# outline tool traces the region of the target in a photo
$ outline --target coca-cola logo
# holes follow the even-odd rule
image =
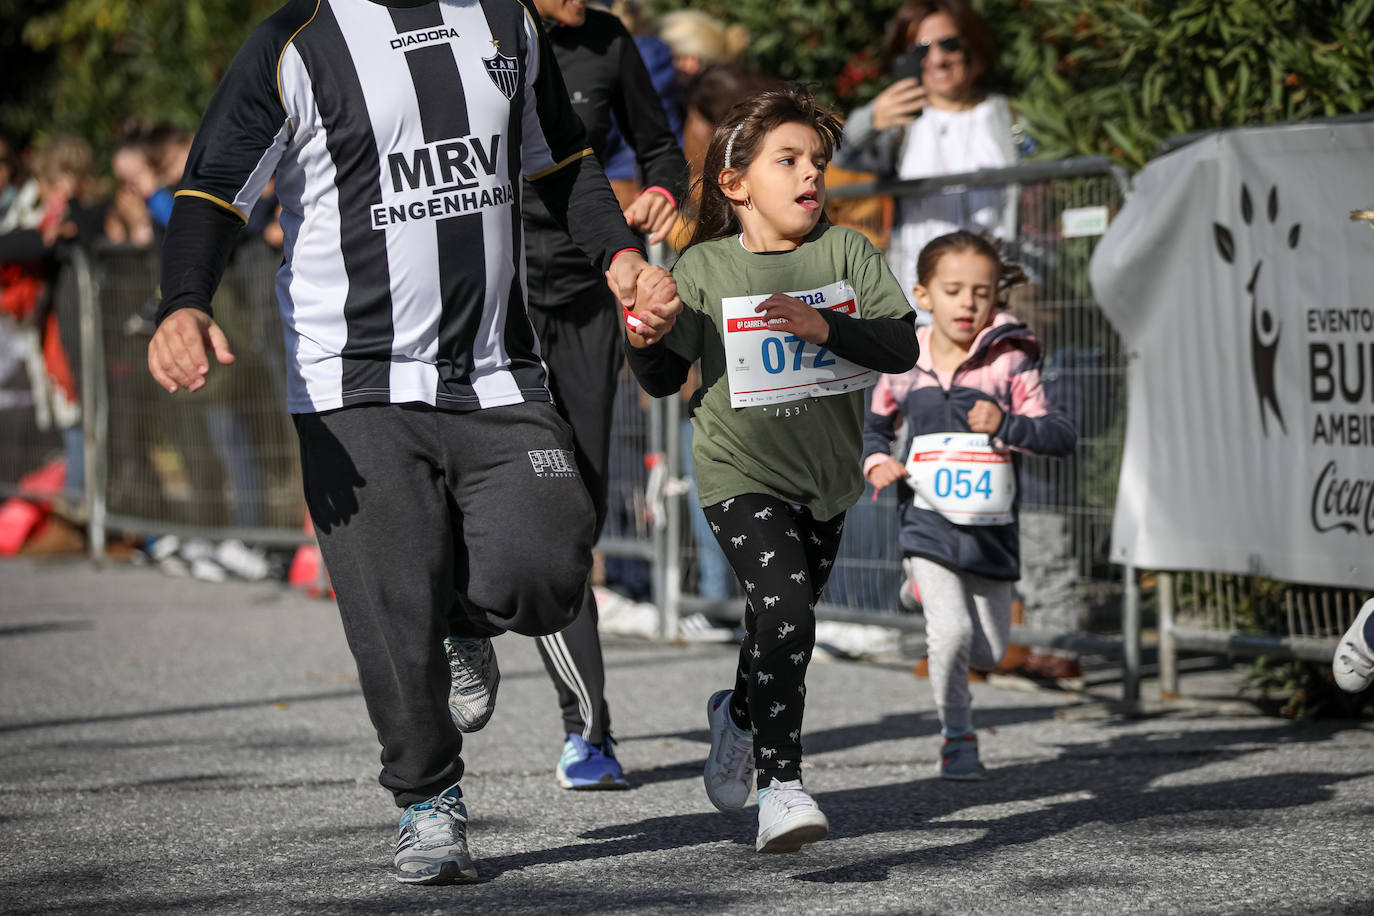
[[[1311,500],[1311,520],[1316,531],[1325,532],[1337,530],[1374,536],[1374,479],[1345,478],[1340,476],[1335,459],[1325,465],[1316,482]]]

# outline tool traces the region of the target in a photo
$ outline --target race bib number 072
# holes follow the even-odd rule
[[[772,294],[722,298],[725,349],[732,408],[756,406],[845,393],[871,386],[877,382],[879,373],[835,356],[824,347],[806,342],[793,335],[771,330],[765,318],[754,309]],[[848,281],[840,281],[817,289],[784,293],[817,308],[857,317],[859,312],[856,296]]]

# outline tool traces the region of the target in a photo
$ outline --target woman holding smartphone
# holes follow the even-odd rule
[[[1011,112],[1005,96],[985,93],[980,85],[992,68],[996,52],[995,42],[985,21],[963,0],[913,0],[899,7],[888,26],[881,55],[881,67],[894,81],[868,104],[849,114],[835,163],[844,168],[873,172],[884,178],[920,178],[1010,165],[1016,158]],[[916,254],[932,239],[960,229],[989,230],[997,237],[1011,236],[1015,221],[1014,203],[998,188],[975,188],[962,193],[900,198],[889,261],[924,325],[930,318],[914,300]]]

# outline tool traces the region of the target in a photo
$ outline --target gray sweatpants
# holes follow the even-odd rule
[[[556,633],[574,619],[590,568],[595,515],[574,458],[571,432],[549,403],[523,403],[459,413],[415,405],[365,405],[294,417],[300,442],[305,496],[337,598],[346,638],[357,664],[363,697],[382,746],[380,782],[402,807],[432,797],[462,777],[462,736],[451,720],[448,705],[450,673],[442,643],[445,636],[493,636],[508,630],[532,637]]]
[[[929,675],[938,715],[945,730],[962,732],[971,731],[971,692],[968,685],[969,669],[990,670],[998,664],[1006,651],[1010,627],[1011,582],[983,578],[969,573],[952,569],[920,557],[908,557],[903,560],[904,572],[916,580],[925,614]]]

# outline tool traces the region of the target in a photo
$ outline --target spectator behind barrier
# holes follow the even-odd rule
[[[672,49],[675,67],[683,84],[689,83],[709,67],[734,60],[748,45],[750,38],[747,28],[738,24],[728,26],[709,14],[695,10],[678,10],[660,17],[659,37]]]
[[[57,427],[62,433],[66,458],[65,490],[75,498],[84,488],[84,462],[79,400],[79,331],[74,315],[59,316],[54,306],[59,261],[68,246],[91,242],[100,235],[104,204],[92,202],[92,153],[88,144],[77,138],[58,135],[35,153],[31,165],[32,177],[16,192],[0,223],[0,308],[25,329],[31,379],[37,400],[36,418],[40,428]]]
[[[965,0],[914,0],[899,7],[888,26],[880,56],[880,70],[894,80],[870,102],[850,114],[845,126],[844,143],[835,160],[843,168],[873,172],[884,178],[914,179],[1010,165],[1016,157],[1011,110],[1004,95],[986,93],[983,84],[995,61],[996,45],[987,24]],[[999,188],[977,188],[960,193],[901,199],[889,260],[913,305],[917,255],[931,239],[959,229],[989,230],[998,237],[1010,237],[1014,228],[1014,209]],[[927,323],[930,316],[918,311],[918,322]]]
[[[0,221],[3,221],[10,207],[18,197],[20,182],[20,164],[14,147],[8,139],[0,136]]]

